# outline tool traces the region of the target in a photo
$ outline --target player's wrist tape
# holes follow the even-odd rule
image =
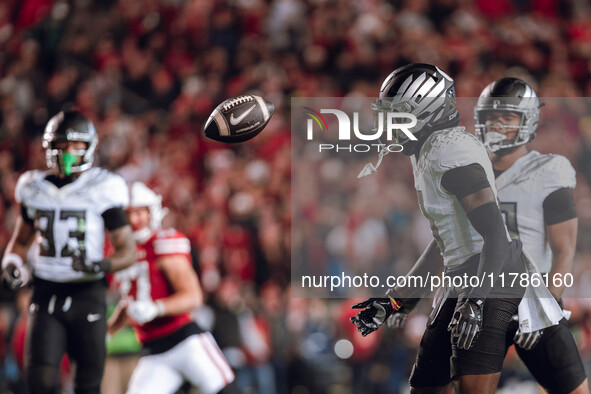
[[[413,310],[420,300],[421,299],[416,297],[414,298],[404,298],[399,295],[393,287],[386,292],[386,296],[390,299],[394,312],[404,307],[405,312],[407,313]],[[398,304],[400,308],[396,309],[395,307],[392,300],[395,300],[397,306]]]
[[[12,265],[16,266],[18,269],[22,268],[24,264],[22,259],[18,254],[12,253],[8,253],[3,257],[2,262],[2,269],[6,269],[7,266]]]
[[[396,293],[394,289],[389,289],[386,294],[386,295],[390,301],[393,310],[396,311],[400,310],[402,307],[404,302],[403,301]]]

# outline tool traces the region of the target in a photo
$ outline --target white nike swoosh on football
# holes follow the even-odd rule
[[[236,125],[242,121],[256,106],[256,104],[255,104],[244,112],[243,114],[235,118],[234,115],[234,113],[231,114],[230,119],[230,123],[235,126]]]
[[[98,320],[102,317],[101,316],[100,314],[89,314],[87,315],[87,319],[89,322],[93,322]]]

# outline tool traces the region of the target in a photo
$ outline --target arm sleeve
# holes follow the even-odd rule
[[[102,217],[105,225],[105,227],[108,231],[112,231],[119,228],[129,224],[127,217],[122,207],[118,207],[108,209],[102,213]]]
[[[512,256],[509,252],[510,244],[501,213],[496,203],[491,202],[482,205],[469,212],[467,216],[475,230],[482,236],[484,243],[480,256],[479,265],[477,274],[479,278],[492,274],[493,278],[497,278],[499,274]],[[486,298],[492,289],[491,282],[484,280],[482,286],[471,289],[470,297],[479,298]]]
[[[505,226],[500,210],[495,202],[489,202],[471,210],[466,214],[472,226],[482,237],[484,242],[480,256],[477,276],[481,278],[492,273],[496,278],[505,265],[510,244]],[[448,170],[442,177],[442,186],[459,199],[491,186],[490,185],[484,169],[480,164],[475,163],[469,165]],[[486,298],[492,289],[490,282],[483,281],[482,286],[471,289],[470,297],[479,298]]]
[[[459,199],[461,199],[480,190],[490,187],[490,185],[485,171],[481,165],[477,163],[474,163],[466,166],[454,168],[446,171],[442,177],[441,183],[444,189],[453,194]]]
[[[577,217],[577,213],[572,189],[568,188],[562,188],[551,193],[546,197],[543,203],[543,207],[544,221],[545,225],[550,225],[560,223]]]

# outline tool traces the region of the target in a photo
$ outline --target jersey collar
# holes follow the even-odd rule
[[[497,191],[502,189],[507,186],[511,184],[518,178],[528,172],[530,172],[525,167],[532,161],[540,155],[540,153],[536,151],[530,151],[525,155],[517,159],[513,164],[513,165],[506,170],[496,178],[496,185]]]

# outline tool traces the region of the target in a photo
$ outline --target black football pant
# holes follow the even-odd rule
[[[562,319],[558,324],[545,329],[539,343],[531,350],[525,350],[516,345],[516,351],[536,380],[551,394],[566,394],[576,389],[586,378],[585,370],[579,354],[578,348],[566,320]],[[512,322],[507,337],[508,344],[512,344],[514,335],[518,327],[518,322]]]
[[[29,392],[34,394],[59,393],[59,371],[61,360],[66,352],[75,369],[74,389],[76,394],[99,394],[106,353],[105,345],[106,327],[106,302],[105,298],[106,284],[104,280],[80,283],[56,283],[35,278],[29,314],[25,359],[27,381]]]

